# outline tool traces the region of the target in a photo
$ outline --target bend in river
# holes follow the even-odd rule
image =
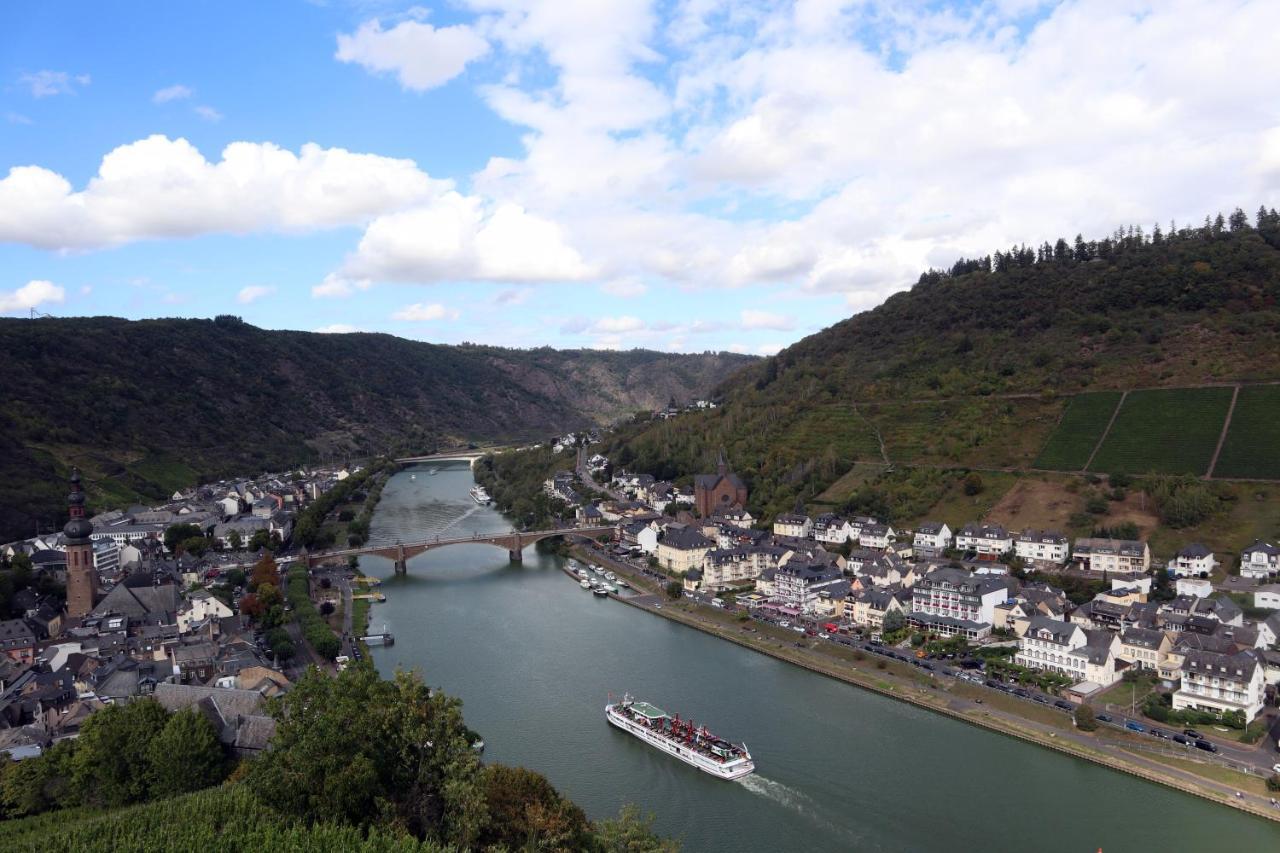
[[[369,626],[394,632],[397,644],[372,651],[384,676],[401,667],[419,669],[428,682],[462,698],[467,722],[486,738],[485,759],[537,769],[595,818],[611,816],[629,802],[655,814],[660,832],[683,839],[687,851],[857,850],[862,851],[1125,851],[1280,850],[1280,827],[1233,810],[980,729],[822,677],[620,603],[593,597],[560,571],[558,558],[527,549],[523,565],[510,564],[504,551],[488,545],[459,545],[426,553],[410,561],[408,576],[395,576],[390,560],[362,556],[362,571],[383,579],[388,602],[374,605]],[[407,469],[390,478],[372,521],[371,541],[510,530],[505,517],[468,497],[473,481],[466,463],[436,463]],[[609,692],[628,691],[750,747],[759,771],[739,783],[716,780],[607,725],[603,710]]]

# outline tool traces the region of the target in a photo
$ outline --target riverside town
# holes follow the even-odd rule
[[[0,3],[0,853],[516,853],[1252,853],[1280,845],[1280,0],[391,0],[136,4]]]

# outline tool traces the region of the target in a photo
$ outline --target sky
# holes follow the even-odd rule
[[[923,270],[1018,243],[1110,234],[1118,226],[1200,222],[1206,213],[1280,205],[1280,3],[1275,0],[946,0],[753,2],[749,0],[471,0],[415,5],[369,0],[226,0],[167,4],[7,3],[0,5],[0,315],[240,316],[257,326],[330,332],[375,331],[443,343],[770,353],[913,285]]]

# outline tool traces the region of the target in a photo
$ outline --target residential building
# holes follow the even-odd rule
[[[882,549],[888,548],[896,537],[896,532],[890,525],[881,523],[873,523],[862,526],[858,534],[858,542],[860,546],[865,548]]]
[[[37,639],[35,632],[29,624],[23,619],[0,620],[0,654],[8,659],[19,663],[28,664],[33,661]]]
[[[852,529],[846,520],[836,515],[828,513],[820,515],[814,519],[811,532],[814,539],[819,542],[830,544],[842,544],[852,538]]]
[[[1170,574],[1179,577],[1206,578],[1210,575],[1216,565],[1213,552],[1203,544],[1193,543],[1181,548],[1167,567]]]
[[[1257,654],[1250,650],[1228,655],[1205,651],[1190,651],[1183,658],[1181,686],[1173,695],[1173,708],[1177,710],[1192,709],[1214,713],[1242,711],[1247,722],[1252,720],[1262,711],[1265,694],[1264,668]]]
[[[940,557],[946,549],[950,548],[954,539],[953,532],[945,522],[924,522],[917,527],[913,539],[913,551],[916,557]]]
[[[969,523],[964,526],[956,536],[956,548],[965,551],[972,551],[980,555],[998,556],[1013,550],[1013,537],[1006,529],[997,524],[983,524]]]
[[[813,529],[813,522],[808,516],[797,513],[783,514],[776,517],[773,524],[773,532],[775,536],[787,537],[800,539],[809,537]]]
[[[1123,629],[1119,634],[1120,646],[1117,655],[1120,660],[1140,669],[1156,670],[1162,658],[1166,656],[1173,646],[1172,640],[1166,633],[1158,630],[1135,627]]]
[[[816,565],[803,558],[795,558],[778,567],[774,573],[774,597],[785,605],[797,608],[804,612],[812,612],[817,604],[820,592],[846,583],[840,570],[834,567]]]
[[[1254,593],[1254,607],[1266,609],[1280,610],[1280,584],[1268,584],[1257,588]]]
[[[702,565],[703,588],[717,591],[755,581],[765,570],[777,567],[781,558],[789,552],[781,548],[748,546],[723,549],[715,549],[707,552]]]
[[[1193,577],[1180,577],[1175,582],[1175,592],[1177,596],[1206,597],[1213,595],[1212,583],[1206,578]]]
[[[1087,631],[1078,625],[1044,617],[1037,616],[1031,618],[1025,632],[1019,640],[1019,649],[1014,661],[1022,666],[1054,672],[1072,679],[1077,683],[1086,682],[1103,688],[1115,683],[1120,676],[1116,655],[1120,640],[1108,631]]]
[[[667,526],[657,545],[657,557],[660,565],[669,572],[676,574],[695,568],[701,569],[706,554],[714,547],[714,543],[696,530],[684,525],[672,524]]]
[[[623,541],[632,546],[640,548],[646,554],[656,554],[660,528],[656,521],[650,520],[637,520],[624,525],[622,529],[622,535]]]
[[[1075,560],[1079,562],[1084,569],[1097,572],[1144,573],[1150,569],[1150,551],[1146,543],[1141,541],[1104,538],[1082,538],[1077,540],[1073,551]]]
[[[1253,544],[1242,551],[1240,561],[1240,576],[1256,580],[1268,580],[1280,575],[1280,548],[1270,543],[1259,540],[1255,540]]]
[[[979,577],[961,569],[939,568],[920,577],[911,588],[912,594],[910,619],[914,625],[945,636],[960,635],[973,640],[989,634],[995,619],[995,607],[1009,599],[1009,581],[996,577]]]
[[[900,589],[874,588],[855,593],[851,603],[846,604],[846,611],[852,623],[876,632],[882,629],[884,616],[888,613],[896,611],[905,614],[909,609],[910,595]]]
[[[1065,564],[1068,558],[1069,546],[1067,538],[1059,532],[1033,529],[1027,529],[1020,532],[1014,542],[1015,555],[1030,563],[1037,563],[1061,565]]]

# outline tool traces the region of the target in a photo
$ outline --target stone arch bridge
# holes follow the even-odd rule
[[[408,559],[430,550],[460,544],[486,544],[505,549],[511,561],[522,562],[522,549],[543,539],[560,536],[581,539],[594,538],[602,534],[614,533],[614,526],[592,526],[590,527],[562,528],[533,531],[513,531],[489,534],[475,534],[463,537],[437,537],[409,542],[397,542],[390,544],[368,544],[358,547],[308,553],[301,557],[309,568],[321,560],[366,555],[376,555],[394,560],[396,573],[406,573]]]

